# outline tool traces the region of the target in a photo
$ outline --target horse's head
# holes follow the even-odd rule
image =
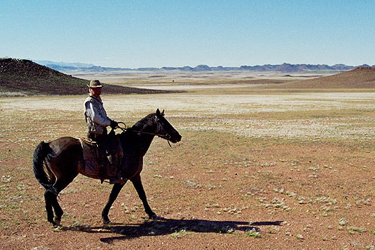
[[[159,109],[157,109],[155,118],[157,126],[156,131],[156,135],[173,143],[176,143],[180,141],[182,137],[166,119],[165,120],[164,113],[164,109],[161,113]]]

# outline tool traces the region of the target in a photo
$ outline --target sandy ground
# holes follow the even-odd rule
[[[344,93],[224,94],[185,93],[166,95],[156,95],[102,96],[108,113],[114,119],[132,124],[157,108],[164,109],[167,118],[183,136],[182,142],[171,147],[159,138],[155,140],[145,160],[145,168],[142,175],[150,203],[156,213],[165,219],[147,221],[141,204],[131,184],[127,184],[110,211],[110,218],[116,223],[108,228],[102,228],[100,214],[110,191],[110,185],[80,176],[60,194],[60,202],[65,212],[62,228],[53,228],[46,222],[43,202],[43,190],[33,176],[31,168],[32,152],[38,142],[66,135],[80,136],[85,133],[82,102],[86,96],[0,98],[1,124],[2,133],[0,137],[1,148],[1,238],[0,249],[236,249],[374,249],[375,216],[372,207],[374,197],[375,163],[373,142],[375,138],[374,121],[375,93],[361,92]]]

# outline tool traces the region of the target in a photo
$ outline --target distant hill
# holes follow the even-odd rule
[[[328,76],[312,79],[300,81],[297,81],[285,84],[281,87],[286,88],[291,88],[314,89],[340,89],[349,88],[353,89],[357,88],[361,89],[370,88],[375,88],[375,67],[358,67],[354,69],[346,72]]]
[[[268,64],[264,65],[248,66],[242,66],[239,68],[243,70],[258,71],[263,71],[288,72],[292,73],[301,72],[330,72],[335,71],[337,72],[350,70],[356,67],[352,66],[348,66],[343,64],[338,64],[331,66],[323,64],[319,64],[315,65],[311,64],[294,64],[284,63],[280,65],[272,65]]]
[[[55,66],[67,67],[78,68],[89,68],[95,66],[94,64],[78,63],[74,63],[60,62],[56,62],[45,60],[41,60],[39,61],[34,61],[38,64],[46,66],[50,68],[52,68]]]
[[[75,95],[84,94],[88,92],[87,88],[88,80],[81,79],[67,75],[47,67],[40,65],[29,60],[6,58],[0,59],[0,95],[7,95],[10,93],[13,95]],[[105,85],[105,94],[129,94],[164,93],[168,91],[162,91],[141,89],[112,85]]]
[[[315,72],[341,72],[350,70],[356,68],[356,66],[350,66],[342,64],[338,64],[330,66],[325,64],[295,64],[285,63],[278,65],[273,65],[269,64],[261,65],[249,66],[245,65],[238,67],[227,67],[221,66],[215,67],[211,67],[207,65],[198,65],[195,67],[188,66],[178,67],[147,68],[120,68],[106,67],[96,66],[91,64],[69,63],[60,63],[48,61],[37,61],[38,63],[61,72],[72,72],[76,71],[83,72],[103,72],[126,71],[181,71],[194,72],[217,71],[245,71],[268,72],[300,73]],[[360,65],[363,66],[370,66],[368,65]]]

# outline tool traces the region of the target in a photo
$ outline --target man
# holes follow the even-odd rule
[[[115,157],[114,153],[115,149],[110,149],[110,142],[106,127],[109,126],[112,128],[116,128],[118,125],[117,121],[112,120],[108,117],[103,105],[100,95],[103,87],[99,80],[92,80],[88,86],[89,88],[89,96],[84,100],[85,117],[88,128],[88,138],[94,141],[98,144],[98,155],[100,171],[104,174],[106,164],[100,161],[100,154],[106,153],[110,164],[110,179],[111,183],[116,183],[120,182],[120,177],[117,173],[117,166],[115,165],[114,158]]]

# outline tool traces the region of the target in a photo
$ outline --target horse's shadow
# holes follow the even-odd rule
[[[61,229],[64,230],[83,231],[90,233],[115,233],[122,236],[100,238],[102,242],[111,243],[116,240],[123,240],[137,238],[144,236],[153,236],[166,235],[170,234],[176,238],[184,236],[187,232],[210,233],[232,233],[238,230],[246,232],[258,232],[261,230],[256,226],[281,226],[282,221],[256,222],[248,223],[250,222],[236,221],[217,221],[193,219],[188,220],[182,219],[171,219],[159,218],[156,220],[147,220],[142,223],[129,224],[125,225],[121,224],[113,224],[103,227],[79,226],[65,227]]]

